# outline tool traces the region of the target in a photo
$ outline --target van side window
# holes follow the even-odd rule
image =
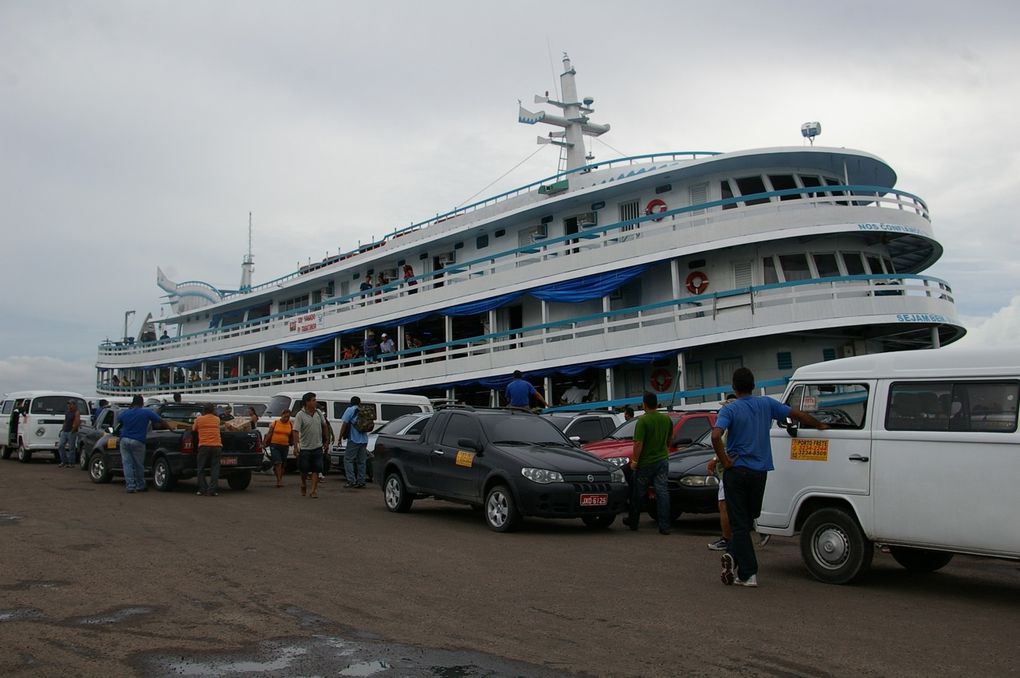
[[[381,406],[381,419],[385,421],[391,421],[402,415],[409,414],[414,414],[421,413],[422,409],[420,405],[397,404],[391,404],[383,403]]]
[[[13,400],[7,400],[2,402],[2,408],[0,408],[0,414],[11,414],[13,407]]]
[[[885,425],[886,430],[998,432],[1013,432],[1017,431],[1018,405],[1020,398],[1020,385],[1016,382],[969,382],[898,382],[891,385]]]
[[[833,429],[864,429],[869,395],[868,385],[840,383],[839,384],[802,384],[794,388],[785,403],[791,407],[811,414],[821,422],[827,424]],[[800,425],[804,428],[811,428],[804,424]]]

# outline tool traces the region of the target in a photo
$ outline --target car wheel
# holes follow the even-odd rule
[[[9,459],[12,453],[11,448],[5,444],[4,446],[0,447],[0,458],[5,459]]]
[[[894,559],[903,567],[911,572],[922,573],[935,572],[948,564],[952,559],[954,554],[947,552],[916,548],[891,546],[889,550]]]
[[[391,472],[386,478],[384,485],[384,501],[388,511],[401,513],[409,511],[413,501],[413,497],[409,493],[399,472]]]
[[[32,453],[26,449],[23,442],[19,442],[18,451],[18,461],[22,463],[29,463],[31,460]]]
[[[101,484],[110,482],[112,475],[106,467],[104,455],[100,452],[94,452],[89,459],[88,466],[89,475],[92,482]]]
[[[616,516],[615,514],[611,514],[607,515],[599,515],[583,516],[582,521],[586,527],[594,530],[601,529],[605,529],[609,527],[615,522]]]
[[[177,480],[166,458],[164,457],[158,457],[153,464],[153,483],[156,489],[163,492],[171,491],[174,487]]]
[[[521,520],[521,516],[514,499],[508,488],[502,485],[498,485],[491,488],[486,497],[484,512],[486,522],[489,528],[498,532],[510,532],[517,528]]]
[[[232,490],[239,491],[245,490],[250,484],[252,479],[252,475],[251,471],[242,471],[240,472],[232,473],[227,478],[228,485]]]
[[[843,584],[853,582],[866,572],[870,566],[874,553],[873,545],[864,535],[855,518],[844,510],[836,508],[825,508],[812,513],[806,520],[802,529],[800,543],[802,559],[810,573],[818,580],[826,583]]]

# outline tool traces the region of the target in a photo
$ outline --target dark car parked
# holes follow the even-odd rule
[[[408,512],[414,500],[430,496],[482,508],[487,525],[495,531],[505,532],[517,528],[524,516],[555,518],[579,518],[590,528],[607,528],[624,509],[628,491],[623,472],[577,448],[552,423],[526,411],[461,408],[453,408],[434,413],[419,436],[380,434],[375,443],[375,477],[383,488],[385,505],[392,512]]]
[[[701,514],[718,512],[718,482],[716,477],[708,472],[708,462],[715,456],[711,443],[711,431],[707,431],[696,441],[669,456],[669,465],[667,485],[670,499],[671,520],[675,521],[683,513],[694,513]],[[654,499],[654,491],[650,489],[645,508],[648,514],[654,520],[657,516],[656,503]]]
[[[202,404],[168,403],[152,407],[162,417],[180,427],[175,430],[150,430],[147,436],[144,465],[146,477],[151,478],[156,489],[162,491],[171,491],[180,479],[196,477],[197,467],[197,435],[191,429],[191,425],[202,410]],[[263,455],[260,433],[249,431],[221,431],[223,447],[220,462],[221,466],[220,475],[233,490],[245,490],[250,483],[253,471],[260,469]],[[119,448],[119,425],[110,432],[104,432],[89,451],[88,471],[93,482],[106,483],[114,477],[124,475]]]
[[[584,412],[562,412],[550,413],[541,415],[559,428],[566,436],[582,445],[602,440],[611,434],[624,420],[623,415],[606,411],[589,410]]]

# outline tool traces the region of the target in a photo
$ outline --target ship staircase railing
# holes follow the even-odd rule
[[[401,350],[370,361],[364,357],[242,376],[203,379],[189,382],[147,383],[144,379],[141,385],[115,387],[105,381],[96,383],[102,393],[162,392],[180,387],[194,393],[282,386],[319,379],[342,378],[382,370],[400,369],[504,351],[524,350],[526,355],[537,355],[550,344],[670,325],[675,329],[669,335],[673,341],[694,340],[721,332],[716,321],[727,314],[743,312],[745,318],[759,316],[758,323],[769,326],[769,311],[781,311],[771,316],[774,324],[785,326],[790,322],[787,307],[812,304],[812,318],[820,318],[825,308],[833,319],[842,317],[840,309],[846,301],[885,297],[928,299],[921,317],[911,317],[903,322],[921,322],[934,325],[956,322],[952,290],[946,281],[930,276],[906,274],[840,276],[769,284],[708,293],[604,312],[584,315]],[[175,365],[171,363],[148,367],[130,368],[148,373]],[[211,356],[205,363],[212,366],[220,361]],[[402,380],[394,372],[393,383]]]

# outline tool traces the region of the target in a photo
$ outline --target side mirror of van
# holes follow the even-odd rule
[[[796,438],[798,434],[798,423],[790,417],[788,417],[778,425],[785,429],[790,437]]]

